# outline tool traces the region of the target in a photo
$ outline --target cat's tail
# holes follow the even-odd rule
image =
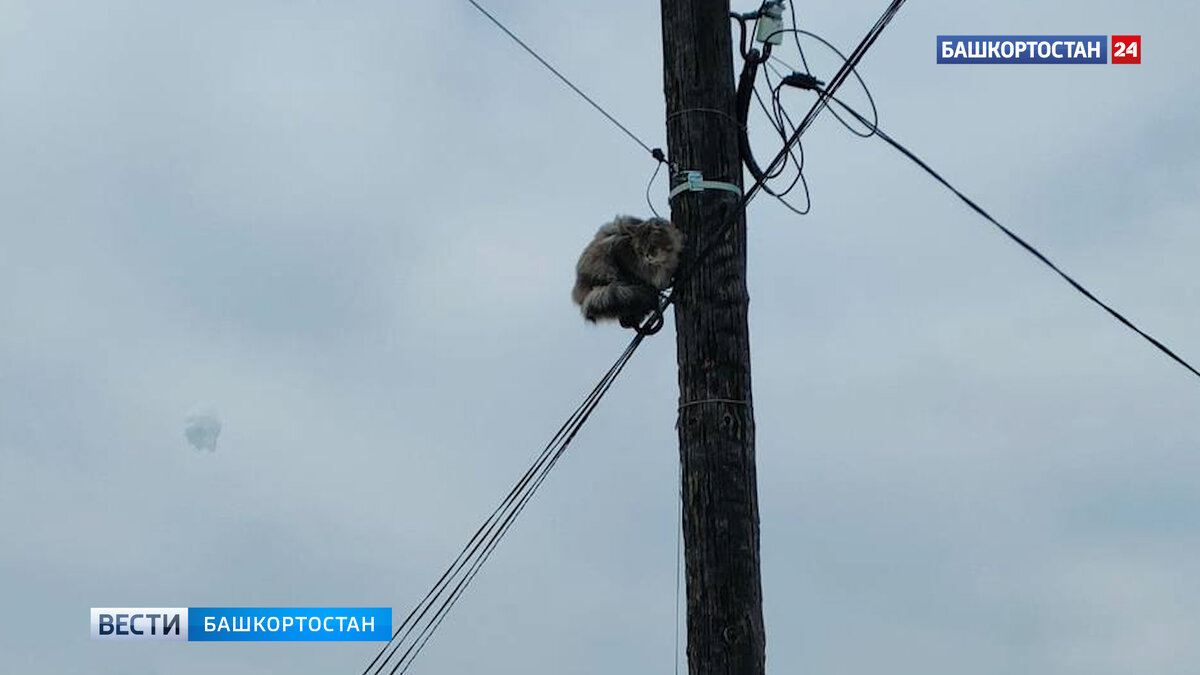
[[[590,290],[580,303],[583,316],[590,322],[618,319],[623,327],[630,327],[638,325],[644,317],[658,307],[658,293],[648,285],[617,282],[599,286]]]

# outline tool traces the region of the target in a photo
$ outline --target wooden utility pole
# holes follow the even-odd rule
[[[680,446],[687,596],[687,650],[690,675],[764,675],[765,647],[759,553],[759,531],[747,313],[745,220],[738,212],[738,197],[724,190],[681,193],[672,200],[672,220],[686,235],[681,286],[675,304],[680,410],[677,424]],[[705,179],[742,185],[737,128],[728,0],[661,0],[669,158],[677,171],[700,171]],[[697,267],[690,268],[699,248],[708,246],[732,216],[739,219]]]

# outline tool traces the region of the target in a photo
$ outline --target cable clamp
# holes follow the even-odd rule
[[[703,180],[702,172],[696,171],[687,171],[683,173],[685,180],[670,190],[669,197],[671,199],[684,192],[700,192],[706,190],[719,190],[731,192],[739,197],[743,195],[741,187],[727,182]]]
[[[819,90],[825,83],[808,73],[794,72],[782,78],[781,84],[794,87],[804,90]]]

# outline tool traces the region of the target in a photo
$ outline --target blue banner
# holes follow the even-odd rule
[[[282,608],[193,608],[187,610],[187,641],[386,641],[391,639],[391,608],[325,608],[304,607]]]
[[[1028,36],[938,35],[937,40],[937,63],[943,64],[1108,64],[1108,35],[1044,36]]]

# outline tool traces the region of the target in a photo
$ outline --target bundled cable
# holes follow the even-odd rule
[[[514,521],[531,499],[648,334],[640,331],[584,400],[554,435],[534,461],[492,513],[487,517],[440,578],[396,629],[391,639],[361,673],[375,675],[405,673],[511,527]]]
[[[757,49],[748,49],[746,43],[747,30],[746,23],[752,19],[757,20],[769,6],[777,3],[769,1],[756,11],[748,14],[730,13],[730,17],[739,25],[739,50],[743,58],[743,68],[739,76],[735,97],[735,112],[738,124],[739,151],[744,165],[754,179],[761,182],[764,191],[776,198],[786,207],[799,215],[806,215],[809,209],[807,187],[803,174],[803,145],[795,144],[800,156],[789,150],[784,162],[776,169],[769,173],[762,170],[755,157],[749,135],[748,120],[751,100],[756,99],[771,123],[782,144],[787,145],[788,133],[778,116],[773,116],[767,109],[758,91],[756,81],[760,65],[767,64],[772,57],[773,36],[780,31],[767,34],[761,54]],[[786,187],[778,190],[769,183],[783,174],[789,161],[795,165],[796,175]],[[794,207],[785,197],[801,182],[805,188],[805,206],[801,208]]]

